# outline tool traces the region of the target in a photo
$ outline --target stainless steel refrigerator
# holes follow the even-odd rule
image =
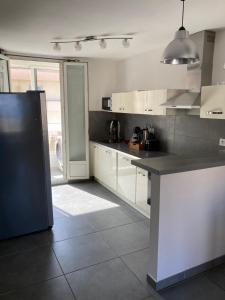
[[[48,141],[47,121],[45,92],[29,91],[25,93],[0,93],[0,240],[47,229],[52,227],[53,223],[52,201]]]

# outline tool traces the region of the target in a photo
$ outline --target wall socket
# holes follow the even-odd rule
[[[219,142],[219,146],[221,146],[225,147],[225,139],[221,138],[220,138]]]

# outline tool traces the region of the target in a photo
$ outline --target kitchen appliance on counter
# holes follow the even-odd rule
[[[140,150],[155,151],[159,150],[160,143],[159,142],[155,135],[155,131],[153,127],[148,128],[146,125],[146,128],[142,129],[139,128],[141,127],[134,127],[132,136],[129,143],[129,147],[132,149],[136,150]]]
[[[144,149],[148,151],[155,151],[159,150],[159,148],[160,144],[158,139],[156,138],[155,133],[155,129],[152,127],[151,127],[148,129],[147,127],[142,130],[143,134],[141,143],[144,144]]]
[[[138,143],[140,142],[140,138],[141,128],[139,127],[134,127],[133,132],[131,139],[131,142],[134,143]]]
[[[112,111],[112,98],[110,97],[102,97],[102,109],[108,111]]]
[[[0,163],[1,167],[0,180],[1,184],[0,189],[0,240],[47,229],[53,226],[52,198],[51,191],[50,170],[49,159],[47,118],[45,92],[30,91],[25,93],[0,93]]]
[[[120,123],[119,121],[114,119],[110,121],[109,132],[109,143],[116,143],[120,142]]]

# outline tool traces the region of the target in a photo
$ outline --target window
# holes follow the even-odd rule
[[[63,174],[62,139],[61,105],[60,92],[60,77],[59,64],[57,63],[42,62],[38,61],[12,60],[10,62],[10,68],[11,90],[13,92],[25,92],[28,90],[44,90],[46,95],[46,100],[48,124],[49,147],[50,153],[50,162],[52,182],[55,183],[62,181],[64,178]]]

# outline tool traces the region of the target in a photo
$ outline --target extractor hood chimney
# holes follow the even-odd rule
[[[202,86],[212,85],[212,82],[213,56],[214,52],[215,38],[216,33],[212,31],[201,31],[191,35],[191,39],[193,40],[197,47],[200,58],[200,63],[193,65],[187,65],[187,82],[186,80],[187,89],[201,92],[200,91]]]

